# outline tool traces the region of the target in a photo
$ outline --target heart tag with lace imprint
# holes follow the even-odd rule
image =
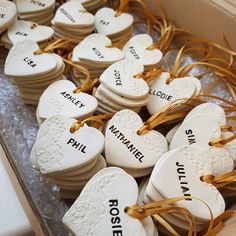
[[[105,133],[105,154],[108,164],[121,167],[135,169],[146,169],[154,166],[158,160],[168,149],[166,140],[163,135],[156,131],[152,130],[142,135],[138,135],[137,132],[143,124],[142,120],[139,115],[134,112],[130,110],[123,110],[116,113],[109,122],[106,128]]]
[[[126,59],[121,61],[120,61],[113,64],[106,69],[102,74],[99,79],[102,85],[103,85],[115,93],[126,98],[137,99],[141,99],[147,97],[149,89],[147,84],[145,80],[141,78],[135,78],[134,76],[144,71],[144,69],[143,65],[139,62],[131,60]]]
[[[110,8],[102,8],[96,12],[95,17],[95,24],[97,32],[108,36],[112,36],[118,34],[120,34],[123,33],[121,32],[126,30],[132,26],[134,20],[132,15],[127,13],[122,13],[118,16],[116,16],[116,11]]]
[[[106,64],[104,65],[109,64],[109,65],[113,63],[123,59],[124,58],[124,54],[123,53],[120,49],[114,47],[112,48],[108,48],[111,44],[111,40],[107,37],[106,36],[101,34],[96,33],[88,36],[74,48],[72,56],[72,60],[75,62],[80,61],[94,62],[101,65]]]
[[[61,5],[56,12],[54,19],[54,24],[61,25],[61,26],[80,27],[86,27],[93,26],[95,23],[95,18],[92,14],[87,12],[80,2],[76,1],[70,1]]]
[[[201,202],[191,198],[194,197],[201,199],[208,204],[212,211],[214,218],[224,212],[225,208],[225,202],[219,191],[212,185],[201,181],[201,176],[213,174],[212,154],[208,151],[197,146],[185,146],[171,151],[169,155],[165,155],[165,158],[157,162],[151,176],[150,180],[153,185],[163,197],[167,199],[178,196],[184,196],[187,198],[175,204],[186,208],[197,218],[202,221],[208,221],[210,218],[210,213],[206,206]]]
[[[60,116],[53,116],[43,122],[38,132],[36,143],[36,153],[38,160],[39,167],[42,174],[49,174],[51,173],[67,171],[71,169],[75,169],[79,167],[87,164],[97,157],[103,150],[104,144],[104,136],[99,130],[85,125],[75,132],[71,134],[70,129],[72,125],[76,120]]]
[[[17,10],[15,4],[10,1],[2,0],[0,0],[0,34],[4,31],[13,23],[15,19],[17,14]]]
[[[109,171],[109,168],[105,168],[92,178],[85,187],[78,198],[64,216],[62,222],[76,235],[94,235],[98,236],[111,235],[128,235],[147,236],[142,222],[130,216],[124,212],[126,206],[137,204],[138,194],[138,187],[134,178],[123,171]]]
[[[149,93],[149,100],[147,104],[147,108],[150,114],[152,115],[159,111],[165,106],[171,102],[176,100],[185,98],[185,99],[194,97],[199,95],[200,92],[199,89],[201,90],[201,85],[198,79],[191,77],[179,78],[175,79],[168,84],[168,80],[170,76],[170,74],[166,72],[163,72],[162,74],[151,83]]]
[[[25,41],[20,41],[13,46],[9,52],[7,57],[5,63],[4,73],[9,76],[15,76],[22,77],[32,75],[37,76],[48,73],[56,68],[57,64],[57,59],[56,61],[55,57],[50,54],[46,53],[38,54],[40,55],[36,55],[33,53],[39,49],[39,47],[35,41],[29,40],[23,40]]]
[[[162,52],[158,49],[154,49],[150,50],[147,48],[153,44],[153,40],[150,35],[146,34],[139,34],[134,36],[124,45],[123,49],[124,55],[125,53],[125,58],[140,61],[145,67],[152,66],[159,64],[163,56]]]
[[[51,27],[40,25],[36,25],[35,23],[27,21],[22,20],[18,20],[8,29],[7,34],[9,38],[13,45],[19,41],[24,40],[32,40],[37,42],[38,43],[48,40],[53,37],[54,31]]]
[[[93,114],[93,113],[97,108],[98,104],[96,98],[88,94],[82,92],[76,93],[73,92],[76,87],[71,81],[65,80],[59,80],[50,85],[44,92],[40,98],[38,106],[38,114],[39,118],[44,120],[53,116],[58,115],[78,119],[84,118],[89,116]]]

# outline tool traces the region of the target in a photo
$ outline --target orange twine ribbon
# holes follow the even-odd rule
[[[84,126],[85,123],[90,122],[93,124],[90,126],[98,129],[102,129],[102,128],[104,125],[104,120],[110,119],[115,114],[111,113],[106,113],[108,114],[99,115],[90,117],[85,119],[81,121],[75,121],[72,125],[70,129],[70,132],[73,133],[77,131],[79,129]]]
[[[236,169],[233,170],[227,173],[220,175],[217,176],[211,175],[202,176],[201,179],[201,180],[205,182],[213,185],[217,188],[222,189],[236,190],[236,187],[230,187],[226,186],[229,185],[235,182],[236,182]]]
[[[164,219],[159,215],[165,213],[170,214],[177,213],[184,216],[188,220],[189,224],[189,229],[188,236],[197,235],[196,222],[195,218],[190,211],[183,207],[175,206],[173,204],[185,199],[188,197],[177,197],[153,202],[142,206],[136,205],[131,206],[127,206],[124,210],[128,215],[137,219],[142,220],[149,216],[151,216],[172,234],[176,236],[180,236],[170,224]],[[206,206],[209,212],[210,216],[210,220],[208,226],[206,230],[202,231],[203,235],[208,236],[213,235],[224,227],[223,220],[228,217],[230,217],[235,213],[231,211],[227,211],[218,216],[216,219],[213,219],[213,214],[208,204],[204,201],[200,199],[195,197],[190,198],[201,202]]]

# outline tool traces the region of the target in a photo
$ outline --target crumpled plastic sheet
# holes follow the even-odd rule
[[[61,219],[67,210],[68,208],[66,204],[62,201],[61,201],[58,193],[59,189],[54,185],[40,176],[39,172],[33,169],[30,164],[29,159],[30,152],[35,140],[38,128],[35,115],[36,108],[32,106],[26,106],[16,95],[16,89],[5,76],[3,72],[4,61],[7,54],[7,50],[0,48],[0,115],[1,134],[5,137],[6,140],[18,169],[23,176],[28,188],[34,199],[35,203],[40,210],[41,214],[47,221],[52,231],[53,235],[66,235],[67,230],[66,230],[61,222]],[[232,102],[232,98],[226,89],[225,85],[223,83],[211,90],[211,94],[220,96]],[[201,79],[202,86],[204,87],[217,80],[217,76],[214,73],[210,73],[206,75]],[[171,51],[166,54],[164,59],[163,68],[166,68],[165,59],[168,60],[170,65],[173,65],[177,51]],[[196,75],[200,74],[206,70],[206,67],[199,66],[190,72],[191,75]],[[192,57],[186,56],[183,64],[194,62],[193,61]],[[221,103],[221,102],[213,100],[213,102]],[[207,99],[207,101],[212,101],[211,99]]]
[[[16,89],[5,76],[3,72],[4,63],[7,53],[6,49],[0,48],[0,115],[0,127],[1,133],[6,141],[14,160],[13,160],[21,173],[31,194],[32,194],[34,200],[43,217],[48,221],[53,234],[58,236],[67,234],[61,221],[61,219],[67,210],[68,208],[64,202],[60,199],[58,191],[60,190],[56,186],[49,182],[44,180],[40,175],[38,171],[32,168],[29,161],[29,157],[31,149],[35,141],[36,135],[38,130],[38,126],[35,115],[36,108],[32,106],[27,106],[16,96]]]

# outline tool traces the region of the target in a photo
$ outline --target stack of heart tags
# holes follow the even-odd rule
[[[39,50],[39,46],[35,41],[29,40],[24,40],[16,43],[10,50],[6,59],[5,64],[4,73],[9,76],[13,84],[17,86],[17,95],[22,98],[23,102],[26,104],[37,104],[39,99],[41,95],[48,86],[55,81],[62,79],[64,79],[63,73],[65,68],[65,66],[60,56],[56,54],[46,53],[36,53],[41,50]]]
[[[102,74],[99,79],[101,84],[98,87],[94,96],[97,98],[99,104],[97,112],[102,114],[111,112],[114,113],[121,110],[125,109],[129,109],[134,111],[138,113],[140,111],[141,107],[146,105],[148,101],[148,96],[149,88],[147,82],[142,78],[136,78],[135,75],[142,73],[144,70],[144,65],[137,61],[125,59],[120,61],[113,64],[105,70]]]
[[[158,236],[158,232],[151,217],[150,216],[141,221],[134,218],[125,213],[124,210],[126,206],[137,204],[138,196],[138,187],[135,179],[120,168],[110,167],[102,170],[95,175],[86,185],[77,199],[64,216],[62,220],[66,227],[75,235],[94,235],[98,236],[111,235],[126,235],[149,236]]]
[[[53,38],[54,32],[52,28],[48,26],[38,25],[36,23],[28,21],[20,20],[18,20],[14,22],[14,24],[10,27],[9,27],[5,34],[2,35],[1,42],[5,47],[9,49],[16,43],[23,40],[31,40],[36,41],[40,48],[46,47],[46,44],[47,46],[49,40]]]
[[[142,187],[140,199],[145,203],[149,203],[155,201],[172,198],[178,196],[185,196],[186,199],[177,203],[177,205],[187,208],[197,220],[197,230],[200,231],[207,225],[210,219],[209,209],[200,201],[193,198],[201,199],[211,208],[214,218],[224,212],[225,208],[225,201],[221,194],[215,186],[202,180],[202,176],[206,176],[210,175],[217,176],[224,174],[233,170],[235,157],[235,140],[221,147],[216,147],[210,143],[219,138],[233,136],[228,131],[226,136],[220,127],[226,125],[226,120],[224,110],[218,105],[211,103],[204,103],[194,108],[186,117],[182,123],[170,131],[167,136],[170,143],[169,151],[162,156],[157,162],[149,180],[144,183]],[[176,227],[182,234],[190,229],[183,218],[176,214],[171,215],[161,215],[170,223]]]
[[[166,72],[164,72],[159,75],[150,83],[149,87],[150,87],[147,105],[147,108],[150,114],[152,115],[158,112],[164,107],[174,101],[180,99],[194,99],[198,97],[201,93],[201,83],[197,78],[193,77],[175,78],[171,78],[171,77],[170,73]],[[178,109],[180,108],[176,108],[176,110]]]
[[[12,25],[17,18],[17,10],[15,4],[9,1],[5,0],[0,0],[0,10],[1,8],[0,17],[0,35],[8,28]]]
[[[48,25],[50,24],[54,14],[55,2],[55,0],[43,0],[39,1],[27,0],[14,0],[15,3],[17,8],[19,18],[23,20],[30,21],[32,21],[40,25]]]
[[[169,132],[166,137],[170,145],[170,150],[178,148],[182,146],[189,145],[197,145],[207,150],[211,150],[211,152],[214,152],[215,157],[228,167],[226,171],[231,171],[234,167],[234,163],[236,160],[236,141],[234,140],[224,145],[221,145],[221,147],[215,147],[212,144],[213,141],[219,139],[224,139],[228,138],[233,135],[233,132],[226,131],[222,128],[226,125],[226,118],[224,110],[219,106],[213,103],[204,103],[199,105],[190,111],[181,124],[178,124],[173,128]],[[226,168],[220,165],[215,168],[219,170],[214,174],[223,174]]]
[[[187,199],[179,201],[176,205],[185,208],[190,211],[193,216],[195,217],[197,225],[197,231],[201,231],[208,225],[210,218],[210,211],[204,203],[194,198],[200,199],[203,201],[209,206],[213,214],[214,219],[225,211],[225,201],[221,194],[216,187],[211,184],[201,181],[201,176],[209,175],[214,173],[214,167],[213,163],[214,153],[205,150],[196,145],[192,146],[186,146],[172,150],[163,155],[156,164],[150,178],[143,184],[140,199],[142,198],[143,203],[150,203],[150,202],[173,198],[177,196],[183,196]],[[182,235],[189,231],[189,226],[186,219],[182,216],[178,214],[162,214],[161,216],[177,230]]]
[[[82,6],[80,2],[76,1],[70,1],[63,4],[58,8],[54,17],[52,21],[52,27],[54,28],[55,32],[55,38],[69,39],[76,43],[77,43],[81,41],[95,29],[95,16],[90,13],[86,11],[86,9]]]
[[[128,13],[126,13],[118,12],[110,8],[105,7],[107,8],[102,8],[97,11],[95,15],[96,22],[95,20],[96,31],[101,34],[103,34],[110,38],[113,43],[121,41],[126,41],[131,37],[133,29],[132,27],[133,23],[134,20],[132,15]]]
[[[132,59],[138,61],[144,65],[145,71],[148,71],[154,68],[157,68],[161,66],[162,59],[163,55],[161,51],[159,49],[150,47],[153,45],[153,40],[151,36],[147,34],[139,34],[134,36],[124,45],[123,49],[124,55],[125,53],[125,58],[130,59]]]
[[[84,7],[87,10],[91,12],[92,12],[98,9],[105,4],[106,4],[107,0],[76,0],[74,1],[79,1]]]
[[[114,63],[123,59],[124,55],[120,49],[113,47],[109,47],[113,44],[110,39],[104,35],[95,33],[88,36],[73,49],[72,55],[72,59],[73,63],[80,65],[86,68],[90,72],[90,76],[92,79],[97,78],[102,74],[105,69]],[[78,72],[74,69],[75,70],[71,70],[71,77],[73,81],[77,86],[81,86],[85,79],[84,75]]]
[[[40,126],[43,121],[53,116],[58,115],[73,118],[79,120],[89,117],[93,116],[94,111],[97,109],[98,103],[96,99],[92,96],[86,93],[82,92],[76,92],[76,87],[71,81],[67,80],[59,80],[50,85],[44,92],[40,98],[36,112],[37,120]]]
[[[32,165],[36,168],[38,168],[43,176],[49,178],[60,187],[60,193],[63,198],[74,199],[78,197],[80,192],[91,177],[95,175],[100,170],[106,167],[106,163],[101,153],[104,147],[104,136],[99,130],[88,126],[86,124],[82,127],[72,132],[71,128],[76,121],[75,119],[58,116],[53,116],[43,122],[38,132],[34,146],[31,152],[30,158]]]
[[[140,129],[143,124],[143,122],[139,115],[132,111],[127,109],[118,112],[109,120],[106,126],[105,131],[105,155],[108,166],[115,166],[120,167],[128,173],[134,177],[138,177],[145,176],[150,174],[157,161],[168,151],[168,147],[167,142],[164,136],[156,130],[152,130],[141,135],[138,134],[138,130]]]

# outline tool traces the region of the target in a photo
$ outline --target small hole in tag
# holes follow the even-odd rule
[[[203,183],[203,176],[200,176],[200,179]]]
[[[139,130],[135,133],[140,136],[141,134]]]

